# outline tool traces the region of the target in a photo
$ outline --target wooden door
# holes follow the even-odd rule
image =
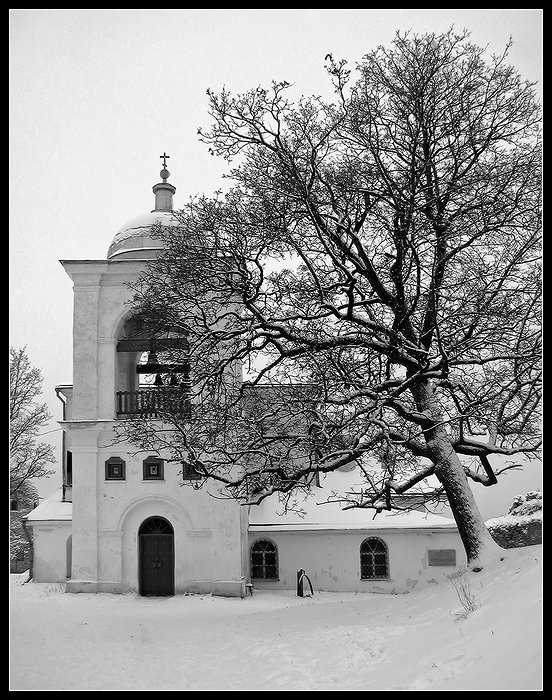
[[[161,518],[152,518],[142,524],[139,534],[139,549],[140,593],[145,596],[163,596],[174,595],[174,537],[171,524]]]

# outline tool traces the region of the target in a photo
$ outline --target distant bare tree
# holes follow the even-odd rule
[[[361,493],[339,495],[348,506],[380,510],[400,507],[402,494],[411,493],[427,505],[445,492],[471,564],[475,569],[497,551],[477,508],[468,480],[491,486],[508,466],[493,467],[492,457],[539,454],[540,361],[540,113],[532,89],[507,62],[507,53],[485,60],[484,51],[452,31],[442,35],[397,35],[391,48],[380,47],[363,57],[354,83],[345,63],[325,57],[337,93],[334,105],[313,97],[291,102],[285,81],[236,96],[208,92],[213,127],[200,135],[215,154],[236,162],[230,173],[233,185],[227,194],[193,200],[179,215],[180,230],[158,231],[167,251],[148,268],[136,290],[135,309],[162,333],[170,328],[188,336],[190,348],[192,420],[167,410],[163,421],[129,420],[120,429],[142,449],[169,450],[174,460],[186,462],[200,475],[223,484],[230,496],[255,504],[274,492],[289,494],[309,488],[318,472],[330,472],[353,462],[359,465],[367,484]]]
[[[14,501],[27,502],[36,491],[30,481],[52,475],[55,470],[49,470],[46,466],[56,461],[51,446],[37,441],[39,431],[46,426],[51,418],[46,404],[37,403],[36,399],[41,394],[43,381],[40,370],[32,366],[24,348],[20,349],[10,348],[10,499]]]

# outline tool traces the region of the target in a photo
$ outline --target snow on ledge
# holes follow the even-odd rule
[[[456,525],[453,520],[435,515],[418,513],[380,514],[375,518],[368,512],[364,510],[363,517],[348,521],[344,519],[340,522],[311,522],[307,519],[298,518],[291,520],[285,516],[277,517],[272,522],[262,522],[252,516],[249,526],[249,532],[256,532],[269,530],[274,531],[321,531],[326,530],[330,531],[369,530],[435,530],[456,531]]]
[[[28,514],[26,519],[29,523],[40,521],[72,521],[72,502],[62,502],[62,487],[47,498]]]

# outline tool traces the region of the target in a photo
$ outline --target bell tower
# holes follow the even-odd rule
[[[167,451],[141,452],[113,431],[125,421],[137,419],[160,420],[167,411],[180,413],[183,423],[193,418],[187,338],[176,327],[160,336],[131,309],[132,285],[138,281],[148,261],[154,260],[163,251],[163,237],[158,236],[160,228],[168,235],[179,233],[179,220],[173,209],[174,185],[168,182],[167,153],[162,155],[161,181],[153,186],[154,209],[126,223],[113,237],[105,260],[61,260],[62,265],[73,282],[74,296],[73,327],[73,386],[60,390],[66,400],[66,417],[61,423],[64,430],[66,449],[72,453],[72,539],[71,574],[66,587],[67,592],[142,592],[143,581],[149,581],[145,590],[151,591],[147,569],[153,561],[158,568],[172,567],[163,580],[173,582],[155,594],[198,592],[242,597],[245,593],[247,532],[247,512],[234,501],[212,497],[207,490],[190,481],[195,477]],[[166,533],[157,533],[159,552],[150,553],[145,523],[166,523]]]

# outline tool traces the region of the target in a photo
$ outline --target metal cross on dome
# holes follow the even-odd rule
[[[158,157],[163,158],[163,167],[165,168],[167,167],[166,160],[168,158],[170,158],[171,157],[164,152],[163,155],[162,155]]]

